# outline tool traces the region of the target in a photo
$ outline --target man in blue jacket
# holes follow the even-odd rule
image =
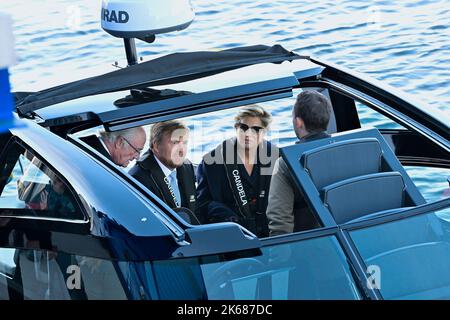
[[[243,107],[235,118],[236,137],[224,141],[216,148],[204,156],[197,170],[197,179],[198,183],[196,213],[203,223],[209,223],[230,221],[238,223],[245,227],[259,237],[265,237],[269,234],[266,210],[271,176],[274,164],[278,156],[278,148],[263,139],[271,121],[271,115],[261,107],[254,105]]]

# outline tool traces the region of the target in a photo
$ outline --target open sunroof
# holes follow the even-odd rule
[[[16,95],[16,106],[20,115],[28,115],[33,112],[51,105],[87,96],[136,88],[142,88],[179,83],[200,78],[235,69],[260,63],[279,63],[304,58],[277,45],[270,47],[262,45],[241,47],[215,52],[203,51],[171,54],[153,60],[101,75],[65,84],[24,96],[19,94]]]

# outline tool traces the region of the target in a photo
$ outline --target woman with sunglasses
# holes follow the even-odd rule
[[[243,108],[239,111],[235,118],[236,137],[224,141],[216,148],[204,156],[197,170],[197,182],[198,180],[196,214],[201,218],[203,223],[209,223],[230,221],[239,223],[259,237],[269,236],[266,212],[270,182],[274,164],[279,155],[279,149],[264,138],[271,121],[271,114],[258,105],[251,105]]]

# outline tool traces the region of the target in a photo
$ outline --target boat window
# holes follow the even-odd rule
[[[391,119],[362,103],[358,101],[355,101],[357,111],[360,122],[362,128],[375,127],[379,129],[379,130],[384,129],[405,129],[404,127]]]
[[[303,240],[295,242],[264,246],[262,250],[262,255],[229,260],[222,256],[212,256],[195,259],[190,259],[190,263],[186,263],[187,258],[161,262],[154,262],[158,288],[168,295],[163,298],[172,299],[186,298],[178,284],[182,282],[178,275],[183,274],[186,282],[194,284],[199,293],[197,298],[201,296],[201,287],[198,283],[199,279],[203,278],[208,300],[251,300],[308,299],[362,299],[346,258],[334,236],[326,236],[319,238]],[[178,268],[184,272],[167,272]],[[163,273],[158,277],[159,272]]]
[[[335,237],[324,237],[296,242],[263,247],[261,256],[249,259],[249,258],[228,262],[218,262],[201,265],[209,298],[214,299],[312,299],[361,299],[346,259]]]
[[[403,166],[419,190],[427,201],[428,202],[433,202],[450,196],[450,169],[440,168],[434,167],[412,166]]]
[[[261,254],[246,251],[233,254],[224,254],[190,258],[184,258],[159,261],[129,262],[119,261],[115,270],[121,270],[118,274],[126,284],[129,296],[140,299],[195,300],[205,299],[218,300],[252,300],[307,299],[362,299],[349,263],[335,236],[322,236],[318,238],[294,241],[288,243],[263,245]],[[88,299],[94,297],[103,299],[120,297],[113,267],[104,265],[104,261],[96,259],[81,259],[77,257],[75,264],[81,267],[81,286]],[[89,288],[88,282],[93,281],[94,288]],[[102,281],[110,278],[115,281]]]
[[[234,136],[235,135],[234,118],[239,109],[245,106],[245,103],[241,106],[217,111],[209,112],[198,115],[183,118],[171,117],[164,120],[175,119],[184,121],[190,129],[190,134],[188,146],[188,157],[192,162],[196,164],[200,163],[204,154],[212,150],[224,140]],[[272,114],[272,122],[269,129],[266,133],[266,139],[271,142],[281,147],[295,143],[297,139],[292,127],[292,117],[291,113],[297,95],[304,90],[316,90],[329,97],[328,89],[320,88],[304,88],[302,89],[293,89],[293,97],[262,102],[258,102],[257,105],[262,107]],[[95,135],[99,137],[99,132],[104,130],[103,126],[99,126],[78,132],[73,136],[81,139]],[[331,133],[336,132],[336,121],[333,114],[331,118],[328,131]],[[144,128],[147,136],[147,142],[144,147],[144,153],[149,147],[148,141],[150,129],[152,125],[147,125],[142,127]],[[135,161],[131,161],[127,168],[128,169],[134,166]]]
[[[16,271],[16,267],[15,256],[16,249],[10,248],[0,248],[0,300],[10,300],[14,294],[13,291],[17,292],[18,288],[14,288],[11,284],[11,279],[13,279]]]
[[[291,98],[281,98],[276,100],[259,102],[255,104],[249,104],[227,109],[205,113],[204,114],[172,119],[182,121],[190,128],[186,159],[192,162],[196,175],[195,188],[198,188],[199,179],[199,175],[197,171],[198,166],[202,161],[204,156],[221,145],[223,141],[237,136],[237,130],[235,127],[235,117],[241,108],[247,106],[257,106],[261,107],[272,115],[272,121],[268,129],[264,133],[264,139],[276,146],[284,146],[293,144],[298,140],[293,129],[292,122],[292,110],[296,97],[303,89],[296,89]],[[91,141],[90,137],[94,136],[98,142],[99,133],[103,130],[101,126],[77,133],[73,136],[87,144]],[[147,140],[142,153],[141,160],[146,157],[149,146],[150,132],[153,125],[148,125],[143,127],[147,136]],[[148,188],[164,202],[170,205],[167,199],[171,197],[167,191],[166,198],[160,196],[162,192]],[[225,180],[215,183],[211,183],[210,188],[219,188],[229,184]],[[136,161],[131,161],[125,171],[131,172],[136,165]],[[307,213],[312,218],[308,219],[314,226],[317,224],[311,213],[307,212]],[[224,191],[225,197],[233,197],[229,191]],[[320,88],[316,88],[322,90],[323,94],[327,95],[327,92]],[[272,168],[277,158],[278,157],[274,157]],[[314,90],[314,88],[309,88],[306,90]],[[270,172],[269,177],[273,176]],[[201,216],[198,220],[202,221]]]
[[[195,163],[200,163],[203,156],[215,148],[225,140],[236,136],[236,130],[234,127],[234,119],[240,108],[245,107],[245,104],[240,107],[217,111],[180,119],[187,123],[191,129],[189,153],[189,157]],[[255,104],[262,107],[272,115],[272,121],[268,130],[265,134],[265,139],[278,146],[284,146],[292,144],[297,140],[292,125],[292,110],[296,96],[302,91],[299,89],[293,91],[293,97],[258,103]]]
[[[450,299],[450,208],[446,207],[445,209],[378,225],[355,230],[350,232],[351,237],[371,274],[371,281],[381,292],[384,299]]]
[[[126,290],[139,283],[130,280],[130,284],[126,286],[124,281],[120,280],[123,276],[114,265],[116,262],[89,257],[71,255],[66,253],[60,252],[41,250],[17,249],[0,248],[0,299],[11,300],[18,299],[35,300],[122,300],[127,298]],[[25,241],[35,241],[24,235]]]
[[[61,177],[48,167],[32,152],[17,144],[12,144],[7,151],[7,157],[5,162],[1,165],[0,194],[0,215],[5,216],[22,216],[76,220],[85,218],[83,214],[67,184]]]

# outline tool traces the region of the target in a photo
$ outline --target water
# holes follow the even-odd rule
[[[191,0],[197,15],[195,21],[188,29],[176,33],[158,36],[156,42],[152,44],[137,42],[139,55],[147,59],[153,55],[171,53],[175,51],[216,50],[237,46],[278,43],[301,54],[309,54],[367,74],[413,95],[448,114],[450,109],[450,0],[361,1],[337,0],[330,1],[258,0]],[[3,0],[0,10],[12,14],[15,21],[14,27],[19,64],[11,69],[13,90],[35,90],[97,74],[101,71],[110,71],[116,59],[122,65],[126,65],[122,41],[101,31],[99,18],[101,1],[87,0],[70,1],[66,0]],[[450,175],[450,170],[428,170],[411,168],[415,181],[429,201],[441,198],[447,185],[446,177]],[[274,113],[275,118],[289,113],[290,105]],[[211,117],[210,121],[220,126],[222,120]]]

